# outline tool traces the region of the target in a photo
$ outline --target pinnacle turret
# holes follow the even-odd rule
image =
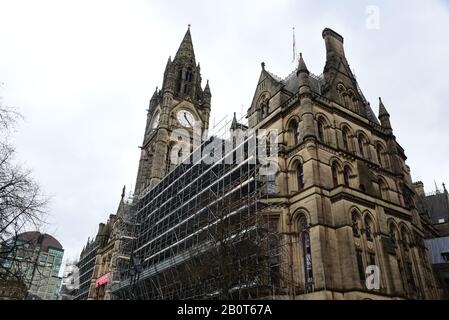
[[[379,98],[379,115],[378,117],[380,121],[382,126],[387,129],[391,129],[390,116],[380,96]]]
[[[302,56],[302,53],[300,53],[300,57],[298,65],[298,74],[302,72],[309,74],[309,72],[306,65],[304,60]]]

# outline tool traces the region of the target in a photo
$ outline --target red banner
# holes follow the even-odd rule
[[[105,274],[96,280],[95,286],[98,287],[105,284],[109,281],[109,277],[110,273],[106,273],[108,274]]]

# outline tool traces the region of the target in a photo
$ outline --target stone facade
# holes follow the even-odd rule
[[[88,300],[111,300],[110,286],[114,283],[114,278],[121,270],[120,259],[128,260],[129,256],[120,256],[122,253],[120,249],[124,240],[121,233],[122,229],[121,226],[126,210],[129,209],[129,205],[125,200],[125,188],[123,188],[120,202],[116,214],[110,215],[106,224],[102,223],[99,224],[98,232],[95,239],[95,243],[97,244],[97,249],[95,259],[95,263],[89,289]]]
[[[423,299],[438,298],[438,292],[423,239],[430,230],[428,219],[421,217],[416,207],[416,197],[404,151],[394,136],[389,113],[380,98],[378,120],[361,91],[347,61],[343,46],[343,37],[332,30],[324,29],[323,36],[326,46],[326,63],[322,76],[314,76],[309,72],[301,54],[297,70],[285,79],[280,79],[268,72],[263,62],[261,73],[253,101],[247,115],[250,128],[278,129],[279,141],[278,172],[276,176],[277,200],[282,208],[272,214],[279,218],[279,231],[287,236],[292,244],[288,259],[292,269],[292,278],[297,279],[300,299],[400,299],[404,298]],[[378,266],[380,273],[380,289],[368,291],[365,284],[365,270],[368,265]],[[301,235],[305,232],[310,236],[309,255],[303,251],[305,247]]]
[[[234,119],[231,127],[242,129],[277,129],[279,142],[278,167],[269,201],[275,205],[269,213],[277,223],[277,230],[288,249],[282,257],[283,274],[289,274],[289,286],[293,284],[294,290],[287,295],[278,295],[282,299],[438,299],[439,292],[432,270],[424,240],[437,232],[430,225],[428,215],[417,210],[418,199],[413,186],[404,150],[396,140],[388,111],[380,98],[378,118],[364,97],[350,68],[343,47],[343,37],[332,30],[326,29],[322,33],[326,47],[326,64],[321,77],[310,73],[301,54],[297,69],[285,79],[280,79],[267,71],[264,62],[251,106],[247,112],[248,126],[240,124]],[[208,129],[211,104],[209,84],[201,88],[200,66],[196,63],[189,29],[174,59],[168,59],[161,91],[156,89],[150,102],[136,183],[135,195],[143,194],[145,189],[156,186],[175,165],[168,159],[176,143],[171,134],[178,129],[183,129],[191,136],[194,122],[199,123],[202,132]],[[117,248],[110,239],[97,258],[95,279],[111,270],[107,266],[112,254]],[[368,266],[375,266],[379,272],[379,288],[369,289],[365,286]],[[113,217],[104,228],[109,230],[114,224]]]

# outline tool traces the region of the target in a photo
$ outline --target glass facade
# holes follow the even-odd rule
[[[60,246],[53,237],[46,235],[41,235],[37,241],[28,239],[24,240],[18,240],[15,245],[14,251],[10,255],[9,259],[1,261],[2,265],[17,274],[22,274],[29,295],[32,299],[57,300],[62,280],[59,274],[64,252],[62,248],[51,247],[48,245],[49,241],[44,237],[50,237]]]

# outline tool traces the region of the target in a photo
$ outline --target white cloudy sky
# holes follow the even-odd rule
[[[50,206],[50,225],[46,228],[61,241],[69,257],[78,255],[88,236],[94,235],[99,223],[115,212],[123,185],[132,186],[136,175],[140,143],[143,136],[148,102],[156,86],[161,85],[163,71],[169,55],[174,55],[189,23],[192,24],[192,33],[197,61],[201,62],[203,81],[209,78],[213,96],[212,117],[218,120],[234,111],[240,113],[249,106],[263,60],[271,72],[283,77],[292,72],[292,26],[296,26],[297,51],[302,51],[309,68],[315,74],[321,73],[326,60],[321,30],[330,26],[345,37],[346,54],[364,92],[377,113],[377,97],[381,95],[390,112],[396,136],[408,155],[414,180],[423,180],[429,192],[434,189],[434,182],[449,182],[449,125],[449,61],[449,43],[446,38],[449,28],[449,2],[435,0],[421,1],[292,1],[231,0],[215,1],[156,1],[42,0],[38,1],[0,0],[0,82],[4,83],[0,91],[4,103],[18,108],[27,119],[20,124],[15,138],[19,160],[34,170],[34,174],[52,200]],[[366,27],[368,5],[379,6],[380,29],[373,30]]]

